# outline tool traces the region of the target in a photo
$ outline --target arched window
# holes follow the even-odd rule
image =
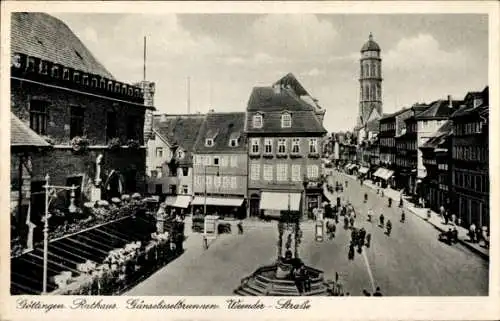
[[[377,100],[377,95],[376,97],[377,92],[376,90],[376,86],[374,83],[372,86],[371,92],[372,96],[371,100]]]
[[[364,95],[365,100],[369,100],[370,94],[370,89],[368,85],[365,85],[364,93],[365,97]]]
[[[362,63],[361,65],[361,69],[360,76],[363,77],[364,73],[364,67]]]
[[[377,85],[377,99],[380,100],[381,100],[381,85],[379,82]]]
[[[360,89],[360,99],[363,100],[364,96],[363,86],[361,86]]]
[[[378,73],[378,77],[381,78],[382,77],[381,72],[381,63],[378,63],[377,65]]]
[[[372,77],[376,77],[376,68],[375,64],[372,64],[371,67],[371,75]]]

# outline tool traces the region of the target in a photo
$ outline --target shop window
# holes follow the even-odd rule
[[[155,194],[159,195],[163,194],[163,184],[155,184]]]

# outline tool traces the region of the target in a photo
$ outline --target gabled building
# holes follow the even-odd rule
[[[23,203],[19,221],[25,222],[29,212],[31,221],[35,226],[34,233],[35,243],[41,239],[43,226],[41,219],[45,210],[45,175],[50,174],[50,184],[62,186],[76,186],[75,205],[81,208],[84,202],[101,198],[106,199],[125,193],[144,192],[146,150],[144,146],[144,133],[145,111],[154,107],[145,105],[143,92],[141,88],[115,80],[113,76],[92,54],[62,20],[44,13],[18,13],[11,14],[11,111],[22,123],[52,144],[52,150],[32,156],[30,162],[30,180],[24,182],[29,188],[30,199],[29,204]],[[59,199],[62,212],[68,211],[69,197],[62,195]],[[53,217],[49,225],[55,228],[57,218]]]
[[[248,157],[248,192],[250,199],[249,211],[251,216],[270,215],[279,215],[280,211],[302,211],[304,215],[312,216],[312,210],[321,204],[322,190],[320,178],[321,161],[320,156],[320,142],[323,136],[327,133],[322,124],[324,112],[311,97],[293,75],[289,74],[271,86],[253,88],[247,106],[245,128],[249,140]]]
[[[415,119],[415,115],[424,111],[429,107],[424,104],[416,104],[397,115],[396,116],[396,131],[395,135],[396,155],[396,161],[395,165],[396,173],[394,182],[397,189],[403,189],[410,195],[414,195],[416,190],[417,162],[417,145],[418,147],[417,123]]]
[[[489,199],[490,193],[489,160],[489,90],[487,86],[481,93],[469,93],[464,100],[464,106],[457,110],[451,117],[454,126],[451,141],[452,160],[451,165],[453,203],[450,210],[461,220],[461,224],[467,227],[472,223],[480,227],[484,226],[488,227],[490,223]]]
[[[193,149],[193,158],[194,162],[193,173],[194,182],[193,189],[194,193],[193,208],[194,213],[216,214],[225,217],[230,216],[240,218],[246,217],[247,191],[247,136],[244,130],[245,118],[245,112],[216,113],[212,111],[207,114],[197,136]]]
[[[415,116],[411,121],[417,123],[417,147],[419,147],[426,143],[442,125],[447,122],[453,112],[457,110],[462,101],[452,99],[452,97],[448,94],[448,99],[435,101],[424,111],[415,115]],[[417,170],[416,191],[418,195],[422,197],[427,201],[426,196],[426,192],[421,183],[427,174],[423,161],[421,150],[417,149]]]
[[[445,209],[449,209],[451,198],[451,147],[451,137],[453,133],[453,122],[449,119],[419,148],[422,153],[423,164],[426,170],[426,176],[423,180],[423,192],[424,196],[428,201],[427,206],[437,213],[442,205]]]
[[[166,198],[166,204],[174,207],[187,209],[193,195],[193,157],[192,152],[197,138],[206,116],[201,114],[160,114],[154,116],[152,128],[153,133],[148,142],[147,172],[148,176],[148,192],[152,194],[159,195]]]

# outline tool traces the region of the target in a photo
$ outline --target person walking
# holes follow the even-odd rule
[[[456,223],[456,216],[457,215],[453,214],[451,216],[451,221],[454,226]]]
[[[383,227],[384,227],[384,216],[382,212],[379,219],[380,223],[380,226]]]
[[[445,213],[444,217],[445,225],[448,225],[449,220],[448,213]]]
[[[353,260],[354,258],[354,245],[352,241],[349,246],[348,258],[349,260]]]
[[[353,216],[351,216],[349,220],[350,226],[352,228],[354,228],[354,221],[355,221]]]
[[[369,248],[370,248],[371,242],[371,235],[369,232],[366,236],[366,247]]]
[[[443,218],[445,211],[445,209],[443,205],[441,205],[439,210],[440,212],[440,216],[442,216]]]
[[[405,214],[404,209],[401,213],[401,220],[400,220],[403,224],[405,221]]]
[[[240,219],[237,225],[239,234],[243,234],[244,230],[243,232],[243,223],[241,219]]]
[[[380,287],[377,286],[376,288],[376,292],[372,295],[375,296],[379,297],[383,296],[381,292]]]
[[[475,243],[475,233],[476,227],[474,223],[475,222],[472,222],[469,229],[469,233],[470,241],[473,243]]]

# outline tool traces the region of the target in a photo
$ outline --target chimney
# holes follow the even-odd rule
[[[144,101],[144,105],[150,107],[154,107],[155,82],[143,81],[135,85],[140,87],[143,93]],[[152,133],[152,128],[153,112],[150,108],[145,111],[144,130],[144,141],[146,144],[148,140]]]
[[[448,95],[448,106],[449,108],[453,108],[453,103],[452,96],[450,95]]]

